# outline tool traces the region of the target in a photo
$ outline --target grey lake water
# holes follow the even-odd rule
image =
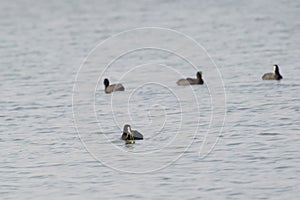
[[[300,199],[300,81],[299,77],[300,33],[300,2],[291,0],[235,1],[95,1],[68,0],[64,1],[8,1],[0,0],[0,91],[0,199]],[[120,139],[124,124],[129,124],[144,135],[144,139],[128,145]],[[184,77],[195,77],[196,71],[202,71],[205,85],[177,86],[175,81]],[[122,82],[126,91],[104,94],[103,78],[109,78],[111,83]],[[278,64],[283,77],[282,81],[262,81],[261,76],[267,72],[272,72],[273,64]]]

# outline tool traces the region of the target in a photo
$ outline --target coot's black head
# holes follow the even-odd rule
[[[275,64],[273,67],[274,68],[274,72],[275,74],[279,74],[279,69],[278,65]]]
[[[134,142],[134,137],[133,132],[130,125],[126,124],[123,129],[123,134],[126,134],[126,140],[133,140]],[[132,143],[131,141],[130,143]]]
[[[201,79],[202,77],[202,72],[200,70],[199,73],[198,71],[196,75],[198,79]]]
[[[104,84],[106,88],[107,87],[109,86],[109,81],[106,77],[104,80]]]
[[[203,84],[204,82],[202,78],[202,73],[200,70],[199,73],[198,71],[196,75],[197,77],[197,84]]]
[[[130,133],[131,131],[131,126],[127,124],[125,124],[123,129],[123,133]]]
[[[276,80],[279,80],[283,78],[279,71],[279,69],[278,65],[274,65],[273,68],[274,66],[274,73],[276,77]]]

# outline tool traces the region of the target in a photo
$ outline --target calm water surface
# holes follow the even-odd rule
[[[300,151],[300,100],[299,59],[300,3],[296,1],[188,1],[138,1],[3,1],[0,5],[0,68],[1,72],[0,81],[1,96],[0,101],[0,199],[299,199]],[[143,35],[129,35],[122,41],[90,53],[100,42],[123,31],[146,26],[173,29],[189,36],[204,47],[218,67],[220,75],[204,50],[193,51],[192,46],[163,32],[147,32],[143,37],[157,40],[162,45],[169,44],[181,52],[187,52],[189,58],[203,73],[205,85],[188,87],[176,87],[176,79],[195,76],[195,70],[186,62],[171,52],[154,49],[136,50],[115,60],[107,71],[101,74],[108,63],[102,58],[114,59],[112,51],[121,51],[125,44],[138,46]],[[129,123],[144,134],[145,140],[137,141],[135,145],[126,145],[119,139],[124,123]],[[127,90],[111,95],[103,94],[103,76],[110,78],[112,82],[123,82]],[[273,64],[278,64],[284,79],[279,82],[261,80],[262,73],[271,72]],[[217,106],[215,102],[224,102]]]

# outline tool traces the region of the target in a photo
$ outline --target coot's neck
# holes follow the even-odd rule
[[[198,83],[201,84],[203,84],[203,81],[201,77],[199,80],[198,78]]]
[[[276,67],[274,72],[276,75],[280,75],[280,74],[278,66],[277,69]]]
[[[201,74],[197,74],[197,80],[199,84],[202,84],[203,83],[202,76]]]
[[[277,66],[274,70],[275,75],[277,76],[278,80],[281,79],[282,79],[282,77],[279,71],[279,69]]]
[[[106,78],[104,81],[105,88],[107,88],[109,86],[109,82]]]

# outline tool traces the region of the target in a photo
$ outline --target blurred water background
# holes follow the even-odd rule
[[[0,3],[0,68],[1,72],[0,83],[1,96],[0,101],[0,199],[7,199],[299,199],[300,151],[300,97],[299,60],[300,2],[291,0],[235,1],[95,1],[32,1],[2,1]],[[99,73],[104,70],[103,64],[88,60],[85,66],[86,74],[81,78],[77,73],[84,60],[99,43],[118,33],[140,27],[161,27],[171,29],[187,35],[203,46],[212,58],[217,68],[203,51],[187,51],[191,57],[200,56],[197,68],[202,71],[206,85],[189,87],[176,87],[176,80],[183,77],[194,77],[197,70],[169,52],[150,49],[134,52],[117,60],[103,75]],[[120,140],[121,130],[126,121],[144,134],[145,140],[137,141],[135,145],[126,145]],[[111,78],[111,83],[121,81],[127,90],[111,95],[103,94],[103,76]],[[261,81],[263,73],[272,71],[272,64],[279,64],[283,81]],[[190,47],[166,35],[162,35],[161,43],[173,44],[182,50]],[[215,99],[221,100],[221,109],[213,113]],[[136,36],[126,38],[127,43],[138,44]],[[210,127],[212,116],[219,116],[217,123]],[[85,102],[75,96],[79,93],[91,101]],[[107,52],[121,46],[108,47]],[[85,79],[92,87],[84,85]],[[93,55],[101,59],[101,53]]]

